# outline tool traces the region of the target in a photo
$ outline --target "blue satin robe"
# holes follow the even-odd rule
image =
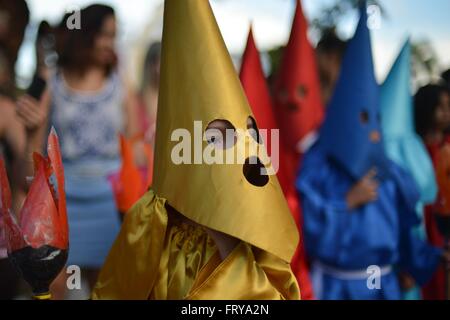
[[[442,250],[430,246],[418,238],[413,231],[420,221],[416,213],[416,204],[419,198],[415,182],[399,167],[391,162],[389,168],[389,177],[380,183],[377,200],[357,209],[350,211],[346,203],[346,194],[355,182],[352,178],[324,154],[317,144],[306,155],[297,181],[297,185],[303,208],[304,227],[303,234],[307,252],[312,261],[317,261],[333,268],[346,271],[365,270],[370,266],[375,265],[380,267],[389,266],[406,271],[420,284],[425,283],[436,269],[440,261]],[[313,276],[314,288],[319,299],[330,300],[357,299],[368,300],[401,299],[401,293],[395,271],[381,277],[381,288],[372,290],[367,287],[367,279],[350,280],[328,274],[321,274],[318,279]]]

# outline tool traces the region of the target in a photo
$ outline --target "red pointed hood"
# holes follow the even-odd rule
[[[38,248],[44,245],[49,245],[63,250],[68,248],[68,229],[66,203],[64,184],[64,176],[61,157],[57,135],[53,128],[48,139],[48,157],[46,158],[39,154],[35,153],[33,157],[35,172],[33,181],[31,185],[20,214],[19,222],[17,223],[11,209],[11,195],[5,168],[3,161],[0,162],[1,195],[2,200],[1,213],[5,225],[5,229],[8,245],[8,252],[12,252],[27,246]]]
[[[252,29],[250,29],[246,48],[243,55],[240,73],[240,79],[253,112],[261,128],[270,129],[277,129],[278,127],[274,117],[271,99],[262,66],[259,53],[254,40]]]
[[[308,25],[302,10],[301,2],[298,0],[290,38],[286,48],[285,48],[279,72],[276,79],[274,88],[275,112],[280,126],[282,139],[286,142],[289,149],[298,150],[301,144],[308,135],[316,130],[320,125],[323,119],[324,111],[320,90],[320,86],[316,61],[315,52],[308,39],[307,33],[308,29]]]

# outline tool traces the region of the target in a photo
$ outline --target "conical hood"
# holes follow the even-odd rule
[[[275,113],[277,117],[281,132],[282,138],[287,144],[288,150],[294,150],[299,151],[304,139],[318,128],[322,122],[324,113],[322,100],[320,90],[320,85],[316,60],[315,52],[308,39],[308,24],[302,9],[301,1],[298,0],[289,41],[284,51],[280,69],[275,82]]]
[[[387,77],[381,88],[380,97],[383,134],[387,137],[410,135],[415,132],[413,121],[413,104],[411,92],[411,53],[410,42],[407,40],[401,51]]]
[[[415,132],[413,116],[413,101],[411,91],[411,50],[410,43],[408,40],[403,47],[387,77],[381,88],[381,113],[383,134],[385,141],[385,149],[389,158],[410,173],[418,185],[421,196],[421,200],[425,203],[430,203],[434,202],[437,194],[437,184],[432,161],[421,139]]]
[[[246,48],[243,55],[240,73],[240,79],[252,110],[261,129],[276,129],[278,128],[273,109],[269,90],[264,73],[260,57],[260,55],[255,42],[252,28],[250,28]]]
[[[330,103],[320,137],[321,145],[331,157],[341,165],[353,178],[358,179],[365,175],[371,168],[376,168],[381,176],[385,171],[387,162],[382,141],[379,108],[379,88],[375,79],[370,36],[367,24],[367,18],[366,5],[364,4],[360,10],[361,16],[354,37],[350,42],[344,57],[340,76],[336,85],[335,91]]]
[[[257,139],[248,129],[255,126],[252,113],[210,7],[208,0],[166,0],[165,4],[161,75],[155,151],[155,172],[153,189],[157,195],[166,199],[169,205],[190,219],[200,224],[238,238],[288,261],[292,258],[298,241],[298,233],[275,175],[262,175],[261,162],[267,163],[262,159],[254,165],[249,162],[261,158],[259,152],[265,151],[261,139]],[[206,131],[207,127],[216,121],[225,123],[228,129],[234,128],[234,136],[223,145],[217,132]],[[242,163],[233,156],[240,158],[244,155]],[[219,163],[226,158],[226,164]],[[210,159],[211,155],[218,158]]]

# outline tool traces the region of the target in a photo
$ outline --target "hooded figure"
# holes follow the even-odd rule
[[[244,89],[260,129],[265,129],[269,131],[267,135],[278,129],[276,122],[269,91],[264,74],[260,58],[260,55],[255,43],[252,30],[250,29],[247,45],[243,56],[240,74],[240,78]],[[294,184],[291,179],[291,172],[288,171],[289,165],[287,162],[289,159],[285,152],[285,148],[283,144],[278,143],[278,150],[274,145],[272,139],[267,139],[266,148],[271,151],[272,159],[273,159],[273,152],[279,152],[279,169],[277,175],[292,214],[297,224],[298,229],[301,230],[302,226],[301,217],[301,210]],[[309,269],[307,264],[303,241],[302,239],[299,244],[295,255],[291,262],[291,266],[299,284],[303,300],[310,300],[314,299],[311,283],[309,277]]]
[[[413,106],[413,101],[411,93],[411,51],[409,39],[404,45],[382,86],[380,92],[381,114],[381,121],[385,150],[389,158],[408,172],[414,179],[419,189],[420,200],[417,206],[417,213],[420,220],[423,221],[424,213],[424,205],[432,203],[435,201],[437,193],[437,185],[433,165],[430,157],[422,141],[416,132],[414,127]],[[420,295],[417,288],[413,288],[406,293],[405,299],[414,300],[418,299]],[[416,229],[421,238],[425,239],[425,231],[422,224]]]
[[[381,134],[379,104],[379,89],[375,79],[369,30],[366,25],[367,14],[364,8],[354,37],[349,43],[344,57],[340,76],[336,84],[335,90],[327,110],[326,118],[320,132],[320,138],[323,149],[345,170],[355,179],[361,179],[371,168],[376,168],[380,176],[386,174],[387,157],[385,153]]]
[[[320,84],[315,52],[308,39],[308,23],[303,13],[301,1],[297,0],[296,8],[289,41],[284,51],[279,71],[274,84],[274,106],[282,139],[286,148],[286,159],[289,155],[290,175],[291,181],[295,181],[299,162],[300,154],[306,151],[317,137],[317,130],[322,122],[324,113],[323,104],[320,91]]]
[[[382,130],[385,142],[385,149],[388,156],[394,162],[408,171],[412,175],[419,188],[420,198],[421,204],[429,204],[435,201],[437,193],[437,185],[433,165],[429,155],[421,139],[417,134],[414,127],[413,106],[413,99],[411,93],[411,52],[410,43],[408,40],[404,45],[401,51],[381,88],[380,94],[381,106],[381,118]],[[419,217],[423,217],[421,205]]]
[[[442,250],[428,246],[414,235],[413,229],[420,223],[415,210],[419,196],[414,182],[407,173],[386,158],[380,132],[379,101],[379,88],[375,80],[365,4],[361,9],[361,17],[354,37],[349,43],[335,92],[329,107],[319,140],[305,156],[297,184],[302,200],[304,219],[304,236],[308,254],[313,261],[312,278],[315,294],[320,299],[401,299],[401,293],[394,267],[410,273],[419,283],[425,283],[437,267],[442,255]]]
[[[256,130],[256,124],[209,4],[208,0],[165,0],[160,89],[154,164],[155,172],[152,188],[127,214],[121,231],[100,274],[98,282],[93,292],[93,299],[299,299],[298,286],[289,265],[298,243],[298,233],[276,176],[262,174],[270,171],[266,161],[258,156],[254,148],[247,152],[243,162],[231,161],[223,164],[203,159],[205,154],[230,157],[249,145],[265,150]],[[194,142],[185,142],[184,137],[194,137]],[[226,140],[220,133],[228,129]]]

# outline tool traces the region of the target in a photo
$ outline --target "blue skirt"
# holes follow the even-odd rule
[[[119,168],[119,161],[108,161],[83,162],[82,164],[64,163],[66,183],[65,182],[66,190],[69,228],[69,250],[68,265],[76,265],[82,268],[88,268],[97,269],[101,268],[116,237],[120,229],[121,224],[112,189],[107,176]]]

